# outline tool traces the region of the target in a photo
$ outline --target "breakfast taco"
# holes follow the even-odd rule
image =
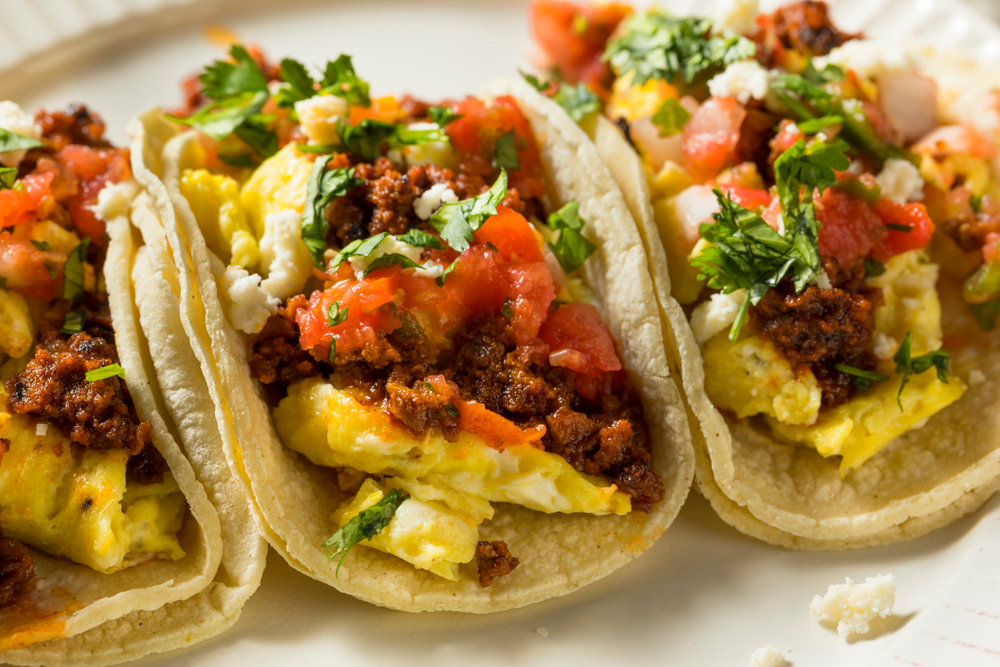
[[[696,424],[697,485],[724,519],[745,533],[775,544],[797,549],[840,549],[908,540],[978,508],[1000,485],[1000,352],[994,330],[1000,310],[1000,121],[995,73],[938,53],[873,42],[837,29],[822,2],[796,2],[760,15],[755,2],[722,2],[714,18],[679,18],[656,8],[634,13],[622,5],[595,6],[543,1],[533,3],[534,30],[557,76],[537,85],[553,97],[581,87],[590,93],[603,116],[592,121],[598,150],[621,187],[644,238],[670,340],[669,355],[680,364],[688,408]]]
[[[14,102],[0,102],[0,385],[0,661],[12,664],[112,664],[190,644],[230,627],[259,581],[266,548],[252,549],[257,537],[250,512],[230,512],[243,498],[232,482],[212,473],[212,461],[196,454],[189,459],[178,442],[178,432],[221,444],[214,421],[204,420],[200,429],[176,420],[194,415],[194,411],[165,409],[135,311],[131,269],[135,256],[129,210],[138,187],[132,177],[128,150],[115,148],[104,139],[104,123],[85,107],[28,116]],[[231,524],[220,528],[220,511]]]
[[[229,60],[216,62],[187,84],[188,103],[171,115],[151,110],[132,123],[135,147],[148,157],[137,177],[154,202],[180,270],[184,323],[212,392],[229,463],[243,484],[264,536],[293,567],[359,599],[402,610],[497,611],[564,594],[617,569],[650,546],[669,526],[690,489],[694,464],[684,407],[659,343],[663,336],[641,241],[621,194],[587,138],[556,105],[519,81],[494,96],[428,104],[410,97],[372,97],[347,55],[327,64],[320,81],[290,58],[275,67],[237,44]]]

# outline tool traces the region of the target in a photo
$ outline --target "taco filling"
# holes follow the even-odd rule
[[[33,583],[32,555],[25,545],[54,556],[64,557],[105,574],[155,559],[180,559],[185,555],[177,539],[188,505],[152,440],[151,423],[138,419],[118,358],[102,270],[106,251],[105,219],[125,213],[134,190],[127,151],[105,142],[103,121],[81,105],[56,113],[40,112],[33,120],[11,102],[0,102],[0,163],[0,349],[0,607],[14,604]]]
[[[993,179],[990,160],[997,152],[995,112],[982,115],[981,126],[941,124],[936,83],[922,74],[916,57],[838,30],[822,2],[791,3],[770,14],[758,14],[755,2],[723,2],[714,18],[677,18],[657,8],[637,13],[622,5],[593,6],[537,0],[532,11],[535,35],[555,73],[552,81],[532,81],[556,99],[583,83],[599,109],[623,129],[645,164],[655,219],[667,254],[672,296],[684,306],[704,359],[705,389],[713,404],[734,418],[750,418],[782,440],[815,448],[823,457],[839,457],[842,476],[859,467],[901,435],[916,428],[961,397],[967,385],[949,373],[949,343],[953,351],[995,326],[1000,309],[1000,183]],[[947,295],[945,311],[963,300],[966,312],[942,318],[942,295]]]
[[[547,200],[542,162],[530,124],[513,97],[470,98],[431,105],[406,96],[373,98],[345,55],[330,63],[318,83],[293,59],[271,67],[256,53],[234,45],[229,62],[217,62],[187,86],[189,104],[172,118],[204,132],[201,152],[181,174],[179,185],[218,264],[215,271],[222,304],[233,326],[246,334],[244,353],[271,406],[273,423],[285,446],[328,470],[347,500],[330,510],[330,541],[316,547],[341,558],[356,543],[385,552],[454,582],[460,564],[476,561],[484,588],[532,554],[512,554],[504,542],[480,540],[479,526],[494,515],[493,503],[510,503],[545,513],[623,514],[649,511],[665,495],[662,480],[651,469],[649,437],[639,396],[629,382],[595,298],[577,271],[596,247],[580,232],[584,224],[573,201],[554,211]],[[241,104],[251,111],[220,131],[218,121]]]

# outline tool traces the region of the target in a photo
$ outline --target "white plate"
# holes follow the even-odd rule
[[[674,525],[647,554],[615,574],[572,595],[522,609],[483,617],[454,614],[407,615],[363,604],[296,573],[272,552],[260,591],[249,602],[238,625],[225,635],[194,647],[143,661],[148,665],[402,665],[606,665],[626,662],[679,666],[746,666],[753,650],[769,643],[790,651],[787,658],[798,667],[876,664],[939,666],[1000,665],[1000,498],[979,512],[923,538],[902,545],[838,553],[794,553],[763,545],[739,534],[719,520],[701,497],[694,492]],[[179,80],[220,54],[202,35],[205,24],[225,24],[275,57],[289,55],[317,64],[342,52],[353,54],[358,71],[373,83],[373,93],[413,92],[426,99],[473,92],[492,75],[509,75],[529,57],[527,2],[368,0],[364,3],[274,2],[201,0],[0,0],[0,98],[18,100],[26,109],[84,101],[106,118],[112,138],[124,143],[127,118],[142,108],[179,101]],[[844,27],[891,39],[916,38],[1000,62],[1000,29],[981,15],[954,0],[841,0],[835,10]],[[810,618],[807,604],[830,584],[890,572],[897,576],[897,614],[860,641],[848,643]],[[701,0],[672,2],[681,11],[707,5]]]

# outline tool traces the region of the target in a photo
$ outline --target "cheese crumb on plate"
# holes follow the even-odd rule
[[[892,614],[895,598],[894,576],[891,574],[868,577],[864,583],[855,584],[850,578],[846,578],[846,584],[831,585],[824,597],[816,595],[810,605],[811,614],[820,621],[836,622],[839,635],[844,638],[857,634],[865,634],[871,630],[870,622],[878,617],[885,618]]]
[[[784,656],[778,648],[772,645],[769,645],[758,649],[751,655],[751,667],[785,667],[789,664],[784,660]]]

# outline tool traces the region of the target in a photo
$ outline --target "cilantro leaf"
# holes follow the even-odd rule
[[[966,303],[976,318],[980,328],[984,331],[992,331],[996,326],[997,320],[1000,315],[1000,298],[996,298],[979,304]]]
[[[230,47],[230,56],[236,62],[216,61],[205,70],[199,77],[202,84],[202,91],[207,97],[216,100],[247,93],[267,92],[267,81],[260,68],[243,46],[235,44]]]
[[[404,255],[397,253],[388,253],[375,258],[365,269],[362,275],[366,276],[375,271],[397,265],[403,268],[417,268],[424,269],[421,265]]]
[[[886,270],[885,265],[877,260],[871,258],[867,258],[864,260],[865,278],[876,277],[884,274]]]
[[[69,311],[65,316],[63,325],[59,330],[60,333],[71,335],[82,331],[86,318],[86,309],[77,309]]]
[[[832,63],[828,63],[822,70],[817,70],[811,58],[807,60],[806,66],[802,73],[803,77],[812,82],[820,84],[825,83],[836,83],[844,80],[845,76],[844,70]]]
[[[381,532],[389,523],[399,507],[409,496],[402,493],[398,490],[392,489],[381,499],[373,505],[363,510],[349,520],[320,546],[333,549],[326,554],[331,560],[339,554],[340,558],[335,572],[339,575],[339,568],[348,552],[354,545],[363,540],[370,540]]]
[[[565,272],[571,273],[580,267],[592,253],[596,250],[596,246],[583,236],[581,231],[586,222],[579,216],[579,202],[571,201],[548,217],[547,224],[553,230],[561,230],[559,238],[555,243],[549,242],[548,245]]]
[[[84,265],[90,242],[90,238],[84,238],[81,243],[72,250],[67,257],[63,270],[64,280],[62,296],[66,299],[78,304],[83,297],[85,276]]]
[[[539,92],[546,93],[551,86],[552,81],[543,81],[537,76],[519,69],[519,73],[525,81]]]
[[[369,96],[369,84],[356,74],[351,57],[342,53],[335,61],[328,62],[325,68],[324,76],[320,83],[321,89],[318,94],[329,93],[343,98],[351,105],[365,107],[371,107],[371,100]]]
[[[38,250],[44,252],[50,251],[52,248],[50,244],[46,241],[39,241],[32,239],[31,242],[34,247]]]
[[[328,357],[328,361],[331,365],[335,364],[336,352],[336,338],[331,338],[329,346]]]
[[[948,352],[939,350],[916,357],[911,357],[912,332],[908,331],[899,349],[892,359],[896,362],[896,372],[904,375],[903,376],[897,399],[900,410],[903,411],[903,406],[901,400],[902,393],[911,375],[920,374],[932,368],[936,369],[938,379],[944,383],[948,383],[947,375],[949,368],[950,356]]]
[[[501,313],[508,321],[512,321],[514,316],[513,303],[509,297],[504,299],[504,303],[501,309]]]
[[[448,141],[448,136],[440,127],[424,129],[411,129],[403,124],[394,124],[371,119],[365,119],[356,125],[351,125],[342,121],[338,122],[338,132],[343,148],[369,161],[380,156],[382,143],[388,144],[390,149],[397,149],[407,145],[421,145],[436,141]]]
[[[453,112],[448,108],[440,106],[433,106],[428,109],[428,116],[432,122],[443,128],[449,124],[458,120],[464,116]]]
[[[444,246],[438,238],[424,231],[414,228],[401,235],[396,237],[398,241],[417,247],[428,248],[443,250]]]
[[[510,169],[515,170],[520,168],[520,162],[516,144],[516,134],[512,128],[497,140],[494,150],[492,160],[492,164],[493,168]]]
[[[329,271],[336,271],[342,263],[352,257],[368,258],[376,249],[389,235],[387,232],[382,232],[366,239],[358,239],[350,243],[339,251],[330,262]]]
[[[443,271],[442,275],[437,278],[435,282],[439,287],[443,287],[445,283],[446,278],[450,273],[456,269],[459,264],[460,259],[456,259]]]
[[[115,377],[125,378],[125,371],[119,364],[115,363],[85,372],[85,378],[88,382],[92,382]]]
[[[447,403],[445,407],[446,413],[450,416],[456,418],[460,417],[460,412],[457,407],[451,403]]]
[[[574,86],[564,82],[560,84],[552,99],[559,104],[567,113],[573,121],[579,123],[587,116],[599,110],[601,106],[599,97],[584,83],[580,83]]]
[[[341,168],[328,171],[327,167],[333,156],[328,154],[317,159],[310,174],[307,188],[306,203],[301,226],[301,238],[310,251],[314,265],[321,270],[325,270],[324,255],[326,248],[326,236],[329,226],[325,216],[326,207],[335,199],[345,194],[350,190],[364,183],[362,179],[355,178],[353,168]]]
[[[797,123],[797,127],[806,135],[811,135],[816,134],[831,126],[843,123],[843,119],[839,116],[824,116],[822,117]]]
[[[860,392],[865,392],[870,388],[872,383],[888,380],[888,376],[880,374],[876,372],[860,369],[844,364],[835,364],[835,369],[852,377],[852,381]]]
[[[629,20],[622,35],[609,44],[603,57],[619,76],[632,72],[632,85],[641,85],[650,80],[664,80],[673,84],[678,77],[688,84],[703,82],[729,64],[753,57],[757,47],[751,40],[738,36],[723,37],[711,34],[712,21],[705,18],[678,18],[658,9],[643,13],[638,13]]]
[[[274,120],[274,115],[254,114],[247,117],[242,124],[238,125],[234,130],[234,134],[240,138],[260,156],[266,158],[275,154],[278,149],[278,142],[277,135],[268,128],[268,124]]]
[[[0,167],[0,190],[13,188],[17,180],[18,169],[15,167]]]
[[[349,307],[346,307],[340,310],[340,302],[338,301],[333,302],[328,310],[328,327],[332,328],[347,321],[349,314]]]
[[[187,117],[166,116],[171,120],[200,130],[214,139],[220,141],[233,133],[244,121],[260,112],[269,97],[267,90],[254,93],[246,92],[212,102]]]
[[[473,239],[473,233],[490,217],[497,214],[497,206],[506,198],[508,181],[506,171],[502,169],[498,178],[488,191],[471,199],[443,204],[431,217],[428,222],[441,234],[441,239],[457,252],[462,252],[469,247]]]
[[[690,113],[674,98],[667,98],[660,106],[651,118],[653,124],[660,129],[659,136],[666,137],[674,136],[682,132],[685,126],[690,119]]]
[[[281,60],[280,69],[280,78],[286,85],[281,87],[275,94],[275,100],[279,107],[287,108],[293,107],[296,102],[313,97],[316,93],[315,82],[304,65],[298,61],[288,58]]]
[[[0,128],[0,153],[31,149],[43,146],[43,142],[8,131],[4,129]]]

